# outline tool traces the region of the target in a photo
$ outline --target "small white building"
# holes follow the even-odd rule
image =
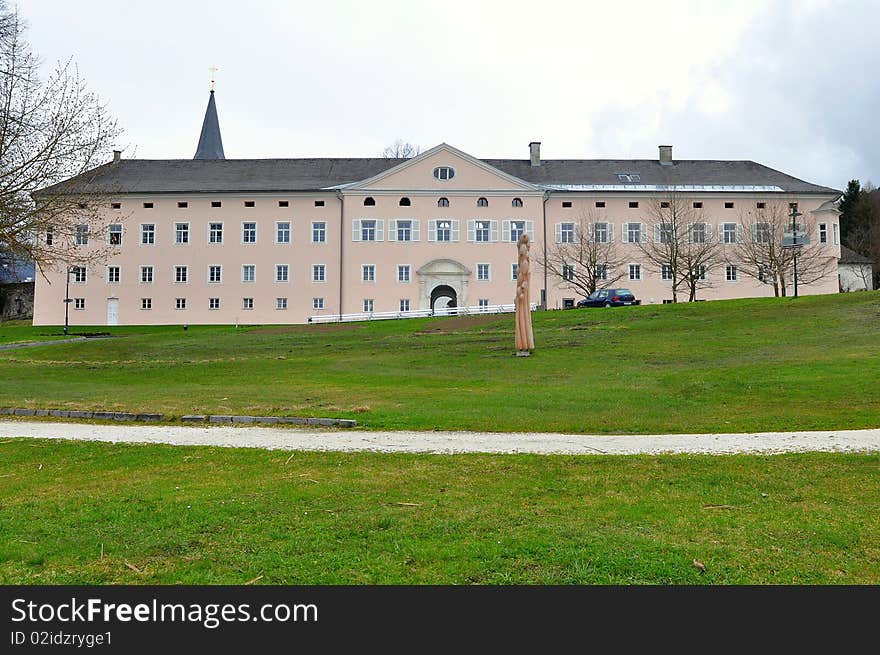
[[[865,290],[873,290],[873,261],[845,246],[840,245],[841,255],[839,262],[839,280],[841,292],[845,292]]]

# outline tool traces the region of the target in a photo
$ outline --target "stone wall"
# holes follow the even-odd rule
[[[27,319],[32,319],[34,304],[34,282],[27,282],[23,283],[12,283],[0,285],[0,321]]]

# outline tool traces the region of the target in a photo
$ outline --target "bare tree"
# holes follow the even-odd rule
[[[103,249],[94,247],[96,239],[102,233],[100,208],[107,199],[89,191],[89,180],[104,170],[97,164],[107,161],[110,149],[120,130],[96,95],[89,91],[73,62],[59,63],[45,81],[39,78],[40,61],[25,39],[26,26],[16,11],[0,0],[0,166],[0,244],[14,254],[32,259],[41,270],[59,263],[86,262],[102,257]],[[82,247],[89,237],[93,240],[90,248]]]
[[[613,223],[591,209],[581,213],[574,221],[556,224],[553,242],[545,249],[539,248],[538,262],[560,281],[560,286],[587,297],[601,286],[612,286],[626,275],[625,258],[620,255],[615,239]]]
[[[742,273],[759,281],[774,285],[774,296],[786,296],[793,277],[794,263],[797,258],[798,285],[808,285],[816,282],[828,275],[836,265],[836,260],[828,251],[827,243],[823,243],[817,238],[815,221],[807,215],[798,216],[797,231],[810,234],[810,243],[797,249],[782,247],[783,235],[792,231],[792,220],[790,214],[793,203],[785,198],[762,203],[763,207],[757,209],[754,215],[740,215],[735,240],[726,239],[725,235],[719,235],[719,240],[730,246],[725,253],[727,262],[739,266]]]
[[[673,303],[678,302],[679,290],[687,290],[689,301],[696,301],[698,290],[712,286],[711,272],[721,261],[718,243],[712,237],[712,225],[705,221],[701,204],[674,189],[665,194],[654,198],[646,206],[650,223],[646,226],[648,234],[640,234],[635,242],[650,267],[657,271],[663,279],[670,282]]]
[[[387,159],[406,159],[414,157],[420,154],[421,150],[420,146],[411,144],[400,139],[396,139],[394,143],[384,149],[381,155]]]

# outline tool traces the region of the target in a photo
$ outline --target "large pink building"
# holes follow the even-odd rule
[[[644,304],[671,301],[671,275],[664,265],[646,256],[645,244],[664,237],[657,223],[657,210],[674,194],[701,218],[694,236],[718,244],[712,264],[700,271],[699,300],[774,295],[774,288],[749,261],[736,261],[737,246],[761,236],[760,212],[770,205],[796,206],[811,237],[829,261],[828,274],[800,286],[800,294],[838,292],[839,226],[834,202],[841,194],[750,161],[675,160],[666,145],[653,160],[541,160],[539,143],[531,143],[528,159],[479,159],[443,143],[411,159],[353,158],[225,160],[212,93],[195,160],[142,160],[117,158],[89,175],[90,188],[108,198],[102,210],[103,231],[82,229],[82,249],[108,248],[108,256],[98,264],[72,268],[69,287],[71,325],[303,323],[316,316],[425,309],[450,305],[478,307],[512,303],[516,284],[516,239],[524,231],[532,238],[532,301],[551,309],[569,306],[584,295],[567,280],[579,264],[575,257],[564,271],[550,265],[553,252],[577,242],[582,232],[616,247],[615,270],[601,270],[599,287],[611,278],[616,286],[630,288]],[[63,268],[36,277],[34,325],[63,324],[67,274]]]

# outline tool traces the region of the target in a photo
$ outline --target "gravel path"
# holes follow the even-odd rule
[[[880,451],[880,429],[776,433],[658,435],[571,435],[548,433],[419,432],[411,431],[383,432],[379,431],[287,429],[267,427],[125,426],[33,421],[0,421],[0,436],[138,443],[162,443],[180,445],[203,445],[291,450],[451,453],[623,454],[690,453],[771,453],[817,451],[839,452]]]

